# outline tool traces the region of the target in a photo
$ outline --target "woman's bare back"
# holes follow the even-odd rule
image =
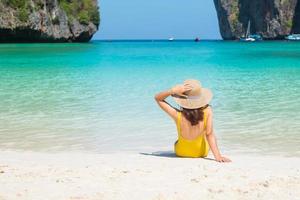
[[[192,126],[190,122],[182,114],[181,121],[181,136],[186,139],[189,140],[193,140],[200,136],[200,135],[205,134],[204,123],[204,119],[197,124],[197,125]],[[204,112],[206,112],[205,110]]]

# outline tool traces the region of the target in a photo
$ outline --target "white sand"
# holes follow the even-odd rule
[[[261,157],[253,156],[231,156],[232,163],[219,163],[206,159],[188,159],[160,156],[144,155],[137,153],[103,154],[67,153],[48,154],[44,153],[20,152],[12,152],[2,151],[0,158],[0,199],[10,200],[17,199],[44,200],[48,199],[55,200],[72,200],[93,199],[98,200],[103,199],[107,200],[114,199],[119,200],[126,199],[130,200],[167,199],[173,200],[228,199],[276,199],[285,200],[300,199],[300,158]]]

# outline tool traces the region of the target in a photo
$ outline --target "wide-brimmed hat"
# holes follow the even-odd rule
[[[196,80],[185,80],[183,84],[185,85],[186,84],[190,85],[192,89],[184,94],[185,96],[172,95],[172,98],[173,96],[175,102],[182,107],[188,109],[195,109],[200,108],[208,104],[212,99],[213,95],[211,91],[211,90],[202,87],[200,81]]]

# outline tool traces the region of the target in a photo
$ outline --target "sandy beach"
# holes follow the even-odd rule
[[[24,199],[37,200],[44,199],[66,200],[101,199],[114,200],[126,199],[137,200],[144,199],[154,200],[173,199],[233,199],[297,199],[300,195],[300,158],[287,158],[259,156],[231,155],[232,163],[218,163],[210,159],[197,159],[177,158],[170,152],[142,153],[121,153],[101,154],[79,153],[46,153],[2,151],[0,158],[0,200]]]

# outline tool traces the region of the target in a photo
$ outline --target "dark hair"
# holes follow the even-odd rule
[[[182,112],[185,118],[189,121],[190,121],[190,122],[192,126],[196,125],[201,121],[203,121],[204,115],[204,114],[203,110],[209,106],[210,105],[205,105],[207,106],[204,106],[200,108],[194,109],[190,109],[182,108]]]

